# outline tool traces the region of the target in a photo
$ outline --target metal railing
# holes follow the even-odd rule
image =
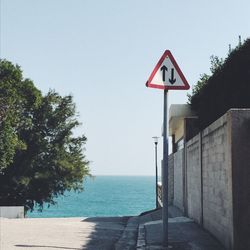
[[[158,195],[158,200],[157,198],[158,202],[158,207],[162,207],[163,206],[162,199],[162,183],[160,182],[157,183]]]

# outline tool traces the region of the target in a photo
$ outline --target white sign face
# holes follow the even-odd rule
[[[155,88],[166,89],[189,89],[189,86],[183,74],[177,64],[170,51],[168,49],[163,55],[150,76],[149,80],[148,80],[146,85],[149,87]]]

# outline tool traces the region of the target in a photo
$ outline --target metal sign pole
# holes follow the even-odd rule
[[[168,90],[164,89],[164,106],[163,111],[164,109],[163,122],[163,156],[162,177],[162,198],[163,206],[162,211],[163,231],[163,246],[168,246],[168,145],[167,124],[167,120],[168,104],[167,100],[168,94]]]
[[[164,105],[163,128],[163,153],[162,176],[162,200],[163,206],[162,210],[163,230],[163,238],[162,242],[164,246],[168,246],[168,139],[167,128],[168,124],[167,114],[168,110],[167,97],[168,90],[180,90],[189,89],[189,85],[187,81],[176,62],[173,56],[169,50],[166,50],[155,67],[148,80],[146,83],[147,87],[155,88],[164,89]]]

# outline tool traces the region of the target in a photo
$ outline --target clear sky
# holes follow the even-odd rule
[[[62,95],[72,94],[76,103],[82,125],[76,133],[84,133],[87,137],[86,154],[91,163],[90,167],[94,175],[102,174],[137,175],[154,175],[154,147],[152,136],[160,136],[163,112],[163,90],[145,88],[145,83],[155,65],[164,51],[170,49],[191,86],[198,80],[201,73],[209,73],[211,55],[225,57],[228,52],[228,45],[237,46],[239,34],[243,40],[250,35],[250,22],[249,18],[250,2],[246,0],[212,0],[208,1],[192,0],[187,1],[145,0],[98,0],[1,0],[1,57],[21,65],[25,76],[32,79],[38,88],[45,93],[50,89],[54,89]],[[169,96],[169,103],[185,103],[187,91],[170,91]],[[159,148],[161,157],[162,145],[160,141]]]

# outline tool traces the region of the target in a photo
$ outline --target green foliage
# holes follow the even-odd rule
[[[188,98],[188,104],[191,104],[192,102],[193,97],[198,94],[207,82],[210,76],[206,74],[202,74],[200,77],[200,78],[196,84],[192,89],[192,94],[190,95],[191,94],[187,94]]]
[[[250,62],[250,41],[248,38],[243,45],[236,47],[224,61],[215,59],[217,60],[212,61],[212,68],[211,70],[213,74],[201,83],[201,88],[197,87],[189,99],[192,108],[198,115],[200,127],[202,129],[209,125],[221,116],[231,108],[250,108],[250,72],[249,68]]]
[[[43,96],[30,80],[23,79],[21,69],[17,66],[13,66],[10,62],[4,61],[0,61],[0,99],[3,103],[1,112],[0,133],[0,205],[24,205],[26,210],[33,209],[36,204],[42,209],[44,203],[54,204],[54,198],[59,195],[63,195],[66,190],[82,191],[82,184],[84,177],[90,175],[87,161],[83,153],[83,147],[86,142],[86,136],[73,137],[73,130],[80,125],[76,116],[75,105],[71,96],[62,97],[57,93],[51,90],[47,95]]]
[[[191,104],[192,102],[192,98],[196,95],[200,94],[199,93],[206,84],[208,80],[210,77],[210,75],[204,73],[204,74],[201,75],[200,78],[196,84],[192,89],[192,94],[187,94],[188,98],[188,104]],[[224,62],[224,60],[223,59],[213,55],[210,57],[210,61],[211,65],[210,70],[212,74],[216,73],[216,71],[220,70]]]
[[[31,81],[27,79],[24,80],[22,76],[22,72],[19,67],[20,66],[15,66],[6,60],[2,60],[0,63],[0,173],[11,163],[13,162],[13,158],[15,154],[16,150],[24,150],[26,147],[25,143],[18,137],[18,130],[24,127],[29,127],[31,124],[31,118],[25,114],[33,107],[37,107],[41,100],[42,96],[40,91],[36,89]]]
[[[218,71],[221,70],[222,67],[224,63],[224,59],[222,58],[220,58],[216,56],[212,55],[210,58],[211,65],[210,68],[211,73],[214,74]]]

